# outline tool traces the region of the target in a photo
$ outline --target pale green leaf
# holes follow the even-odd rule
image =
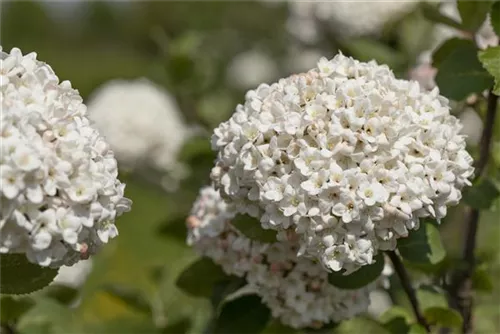
[[[494,77],[495,83],[494,92],[496,95],[500,95],[500,46],[495,47],[490,47],[483,51],[479,51],[479,59],[483,65],[486,70]]]
[[[421,220],[419,229],[410,232],[408,237],[398,239],[398,249],[401,255],[405,260],[416,263],[425,264],[436,264],[440,262],[444,259],[446,254],[440,238],[439,230],[437,228],[432,222],[425,220]]]
[[[460,15],[462,19],[462,26],[466,29],[471,32],[475,32],[481,27],[487,16],[492,6],[493,1],[487,1],[483,0],[479,1],[461,0],[458,0],[457,4]]]

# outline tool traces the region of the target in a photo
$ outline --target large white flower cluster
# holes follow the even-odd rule
[[[188,244],[192,245],[202,255],[208,257],[221,266],[226,273],[245,278],[249,290],[254,291],[270,309],[273,316],[285,324],[295,328],[308,327],[320,327],[325,324],[350,318],[367,311],[369,303],[369,295],[377,286],[376,282],[356,290],[345,290],[339,289],[328,283],[328,273],[321,264],[304,257],[297,257],[298,245],[295,241],[266,244],[247,238],[231,225],[230,221],[236,214],[234,210],[222,200],[219,193],[212,187],[206,187],[201,190],[198,198],[187,221],[188,229]]]
[[[50,66],[36,59],[36,52],[24,55],[15,47],[10,53],[0,52],[0,96],[1,104],[0,127],[1,148],[0,167],[0,253],[25,253],[30,261],[45,266],[58,267],[62,265],[70,265],[97,252],[100,247],[118,234],[114,222],[116,217],[129,209],[131,202],[124,197],[124,186],[117,178],[117,162],[107,144],[95,129],[90,126],[86,114],[86,109],[78,92],[72,88],[69,81],[60,82]]]
[[[322,29],[327,29],[332,33],[341,38],[347,38],[379,34],[387,23],[400,18],[415,8],[418,3],[417,1],[392,1],[374,0],[361,2],[353,0],[343,1],[324,1],[320,0],[304,1],[290,0],[289,5],[290,14],[287,24],[287,28],[291,35],[298,39],[307,43],[310,43],[318,39],[322,32]]]
[[[212,147],[218,154],[211,176],[223,198],[234,205],[238,212],[259,218],[263,228],[277,230],[279,239],[286,239],[287,231],[291,230],[300,235],[299,255],[304,253],[317,258],[328,268],[335,271],[343,269],[350,271],[371,263],[377,250],[394,250],[398,238],[407,236],[409,231],[419,227],[419,218],[428,217],[439,219],[446,215],[447,206],[458,204],[462,187],[470,184],[469,177],[473,174],[472,159],[465,149],[464,137],[459,133],[461,126],[458,120],[450,114],[447,99],[439,95],[437,88],[430,92],[422,90],[417,82],[396,79],[387,66],[379,66],[374,62],[364,63],[339,54],[331,60],[321,58],[317,67],[304,74],[293,75],[270,85],[263,84],[247,93],[245,103],[238,106],[232,117],[215,129],[212,138]]]
[[[88,104],[89,117],[109,143],[122,167],[132,170],[144,171],[146,175],[158,174],[167,190],[174,190],[178,182],[186,176],[186,167],[178,162],[178,154],[186,139],[194,132],[185,123],[174,97],[157,85],[146,79],[128,80],[121,80],[115,79],[104,84],[93,93]]]

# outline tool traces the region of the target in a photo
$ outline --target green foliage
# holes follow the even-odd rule
[[[409,329],[408,334],[426,334],[427,332],[427,330],[422,326],[418,324],[412,324]]]
[[[442,327],[457,328],[461,327],[463,321],[459,313],[455,310],[451,309],[447,307],[431,307],[424,310],[424,316],[428,323],[432,325],[437,325]]]
[[[433,307],[447,307],[448,304],[446,298],[444,291],[435,286],[427,285],[423,285],[416,291],[416,295],[422,309],[425,309]]]
[[[433,222],[425,220],[421,220],[419,229],[410,232],[408,237],[398,239],[398,249],[401,255],[405,260],[419,264],[436,264],[442,261],[445,257],[445,251],[442,244],[439,231]]]
[[[240,214],[231,220],[232,225],[248,238],[265,243],[271,243],[276,241],[276,231],[270,230],[264,230],[261,225],[258,219],[245,215]]]
[[[16,327],[20,334],[39,334],[46,333],[59,334],[74,333],[75,331],[73,319],[73,314],[71,310],[58,302],[50,299],[43,298],[36,301],[38,302],[26,312],[19,320]]]
[[[390,308],[380,316],[380,321],[387,330],[394,334],[402,333],[406,333],[409,331],[410,325],[413,320],[412,314],[406,309],[400,306],[393,306]]]
[[[346,51],[355,58],[364,61],[376,60],[380,64],[386,64],[393,69],[399,69],[405,62],[405,58],[403,54],[378,41],[371,39],[359,38],[361,39],[353,39],[343,46]]]
[[[358,317],[344,321],[338,326],[334,329],[333,334],[346,334],[359,333],[382,334],[390,334],[392,333],[375,320],[363,317]]]
[[[207,258],[201,258],[193,263],[181,273],[176,282],[176,286],[185,292],[193,296],[211,298],[213,287],[216,282],[227,281],[228,276],[223,271],[220,266],[216,265],[213,261]]]
[[[495,200],[500,196],[500,192],[496,185],[490,180],[481,178],[476,181],[472,187],[467,188],[464,192],[463,197],[465,202],[471,207],[475,209],[482,210],[486,210],[490,208]]]
[[[439,24],[443,24],[454,28],[460,30],[462,29],[462,25],[454,19],[441,13],[438,7],[432,4],[424,1],[421,5],[423,13],[426,18],[431,21]]]
[[[374,257],[375,263],[361,267],[360,269],[348,275],[344,275],[344,271],[343,270],[336,272],[329,273],[328,278],[329,283],[339,288],[344,289],[357,289],[367,285],[372,282],[379,278],[383,270],[384,266],[384,258],[381,252]]]
[[[34,306],[35,302],[31,297],[25,296],[0,296],[0,323],[3,325],[7,324],[12,323],[18,320],[20,316],[26,312],[32,307]]]
[[[485,265],[477,267],[473,274],[472,279],[473,289],[477,291],[488,292],[492,292],[494,289],[493,280],[492,282],[491,274],[486,267]]]
[[[500,95],[500,46],[495,47],[491,47],[483,51],[479,51],[479,59],[483,65],[486,70],[494,77],[495,83],[494,92],[496,95]]]
[[[107,284],[102,287],[102,289],[115,298],[119,299],[120,301],[136,310],[152,316],[152,309],[149,301],[141,292],[129,287],[117,284]]]
[[[476,1],[458,0],[458,4],[457,2],[459,12],[462,19],[462,26],[467,30],[471,32],[475,32],[481,27],[487,16],[494,1]]]
[[[490,16],[492,26],[497,36],[500,36],[500,1],[496,1],[493,5],[491,9]]]
[[[224,303],[215,322],[213,332],[215,334],[229,334],[238,333],[245,334],[260,333],[265,329],[270,318],[270,311],[261,301],[259,296],[255,295],[244,295],[240,297]]]
[[[47,298],[52,299],[64,305],[69,305],[78,298],[79,291],[75,288],[63,285],[53,284],[44,288],[43,290],[33,293],[33,296],[39,295]]]
[[[435,79],[438,86],[443,95],[451,99],[459,101],[465,99],[470,93],[479,93],[491,87],[493,81],[490,75],[484,69],[477,57],[477,49],[472,41],[455,43],[453,48],[446,49],[446,55],[441,55],[442,58],[438,67],[438,72]]]
[[[2,294],[27,294],[41,289],[49,285],[53,280],[57,274],[58,270],[44,267],[28,262],[24,254],[0,254],[0,290]]]

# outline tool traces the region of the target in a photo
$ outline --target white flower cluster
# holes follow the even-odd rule
[[[428,217],[439,219],[446,215],[447,206],[457,204],[461,197],[462,186],[470,184],[469,177],[473,174],[472,159],[465,149],[464,137],[459,133],[461,126],[458,120],[449,113],[448,100],[440,95],[437,88],[430,92],[421,90],[417,82],[396,79],[387,66],[379,66],[374,62],[364,63],[339,54],[331,60],[323,58],[318,62],[318,67],[304,74],[294,75],[269,85],[264,84],[247,93],[245,103],[238,106],[232,117],[214,130],[211,147],[219,153],[211,177],[224,199],[234,204],[238,212],[259,218],[263,228],[277,230],[279,239],[286,239],[287,231],[292,230],[301,237],[299,253],[316,257],[329,269],[336,271],[343,269],[350,271],[371,263],[378,250],[391,250],[395,248],[397,239],[408,235],[408,230],[419,228],[419,218]]]
[[[177,161],[178,154],[186,140],[193,132],[184,122],[178,106],[174,98],[160,87],[146,79],[130,80],[114,80],[106,83],[96,90],[93,94],[88,104],[89,117],[109,143],[122,167],[132,170],[144,171],[148,175],[152,175],[151,172],[157,172],[162,179],[162,183],[167,190],[175,190],[178,181],[186,177],[186,167]]]
[[[275,61],[270,56],[256,49],[255,50],[251,50],[238,54],[229,64],[227,72],[227,77],[229,84],[237,88],[245,90],[253,88],[264,82],[269,82],[273,80],[277,77],[278,70]]]
[[[58,267],[62,265],[70,265],[97,252],[100,246],[118,234],[114,222],[116,217],[129,209],[131,202],[124,197],[124,186],[117,178],[117,162],[107,144],[95,129],[90,126],[86,114],[86,109],[78,92],[72,88],[69,81],[60,82],[49,65],[37,60],[35,52],[23,56],[19,49],[13,48],[10,53],[0,52],[0,98],[1,104],[0,127],[1,148],[0,167],[0,253],[25,253],[30,261],[45,266]]]
[[[290,15],[287,24],[287,28],[290,34],[296,38],[304,42],[309,43],[316,41],[321,34],[321,30],[326,28],[341,38],[346,38],[380,34],[385,25],[393,20],[397,20],[415,8],[418,3],[417,1],[392,1],[374,0],[362,2],[353,0],[343,1],[324,1],[320,0],[304,1],[290,0],[289,5]]]
[[[297,257],[298,244],[294,242],[278,242],[266,244],[251,240],[243,235],[231,225],[230,221],[235,215],[235,211],[222,200],[219,193],[212,187],[206,187],[201,190],[198,198],[187,221],[188,229],[188,242],[202,255],[208,257],[221,266],[226,273],[245,278],[249,290],[254,291],[270,309],[273,316],[285,324],[295,328],[308,327],[320,327],[325,324],[350,318],[367,311],[369,303],[369,293],[376,288],[376,282],[356,290],[345,290],[339,289],[328,283],[328,272],[318,263],[304,257]]]

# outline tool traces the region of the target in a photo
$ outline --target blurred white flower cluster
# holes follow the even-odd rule
[[[386,1],[380,0],[364,1],[347,0],[349,1],[323,1],[319,0],[307,1],[302,1],[290,0],[289,5],[290,15],[287,23],[287,27],[290,34],[299,40],[305,43],[311,43],[317,41],[323,29],[327,29],[333,34],[341,38],[348,38],[379,34],[387,23],[400,18],[411,11],[419,3],[416,1]]]
[[[251,50],[238,54],[230,63],[228,67],[227,78],[230,85],[243,90],[252,89],[264,82],[269,82],[275,79],[278,74],[278,69],[275,61],[270,56],[256,49],[255,50]]]
[[[144,174],[151,175],[149,169],[159,173],[162,185],[168,190],[176,189],[178,182],[187,176],[186,167],[177,161],[179,151],[192,131],[185,123],[174,97],[160,87],[146,79],[130,80],[114,80],[106,83],[96,90],[88,103],[89,117],[109,143],[121,166],[130,170],[147,170]]]
[[[187,221],[188,229],[188,242],[202,255],[208,257],[221,266],[226,273],[245,278],[249,290],[254,291],[270,309],[273,316],[285,324],[295,328],[308,327],[320,327],[325,324],[350,318],[367,311],[369,303],[369,293],[377,287],[377,281],[357,290],[345,290],[337,288],[328,283],[328,272],[319,264],[310,259],[296,255],[299,246],[295,241],[266,244],[247,238],[231,225],[230,221],[237,213],[222,200],[218,191],[211,187],[206,187],[201,190]]]
[[[263,84],[247,93],[245,103],[238,106],[232,117],[215,129],[212,138],[212,147],[218,154],[211,176],[216,188],[225,200],[235,205],[237,211],[260,219],[262,228],[277,230],[279,240],[285,240],[291,230],[301,237],[298,253],[312,256],[320,260],[326,268],[336,271],[345,269],[349,272],[371,263],[378,250],[394,250],[398,238],[407,236],[409,231],[419,227],[419,219],[425,217],[444,218],[448,206],[458,204],[462,187],[471,183],[468,179],[473,174],[472,159],[465,149],[464,137],[459,133],[461,126],[459,121],[449,113],[448,100],[440,95],[437,88],[430,92],[423,91],[417,82],[396,79],[387,66],[379,66],[374,62],[364,63],[339,54],[331,60],[321,58],[317,67],[306,73],[285,78],[271,85]]]
[[[78,92],[72,88],[69,81],[60,82],[50,66],[36,59],[36,52],[24,55],[15,47],[9,54],[0,50],[0,94],[1,105],[0,128],[1,144],[0,171],[0,253],[25,253],[30,261],[45,266],[58,267],[62,265],[70,265],[97,252],[100,247],[118,234],[114,221],[116,217],[130,209],[131,201],[124,197],[124,185],[117,178],[117,163],[112,152],[97,130],[91,127],[86,116],[86,109]]]

